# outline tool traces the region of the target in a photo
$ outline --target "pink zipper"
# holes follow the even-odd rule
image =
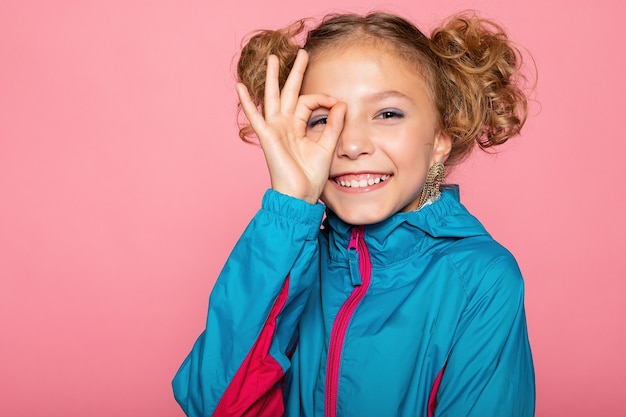
[[[368,249],[363,236],[363,226],[353,227],[351,233],[350,242],[348,246],[349,250],[356,250],[359,258],[359,270],[362,282],[360,286],[356,286],[346,301],[340,309],[334,321],[330,337],[328,354],[325,393],[325,417],[335,417],[337,410],[338,382],[341,356],[344,340],[348,325],[352,316],[358,305],[365,295],[370,283],[371,271],[371,263]]]

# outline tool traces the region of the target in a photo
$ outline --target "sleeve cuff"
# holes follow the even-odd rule
[[[286,195],[271,189],[268,189],[263,196],[261,210],[282,217],[309,227],[309,232],[306,239],[316,239],[325,210],[325,206],[320,202],[312,204],[300,199]]]

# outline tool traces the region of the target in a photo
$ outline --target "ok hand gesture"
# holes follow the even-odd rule
[[[338,139],[343,127],[346,105],[325,94],[299,95],[309,56],[304,50],[300,50],[282,91],[280,91],[278,78],[279,64],[276,56],[270,55],[267,62],[264,103],[264,117],[259,111],[251,99],[247,88],[239,82],[236,87],[243,111],[258,137],[265,156],[270,175],[272,188],[277,191],[313,203],[317,202],[328,180],[330,167]],[[330,109],[326,125],[316,141],[307,137],[307,125],[312,112],[319,108]]]

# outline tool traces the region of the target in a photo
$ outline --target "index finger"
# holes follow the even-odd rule
[[[298,52],[291,70],[281,93],[281,109],[283,113],[293,113],[296,108],[304,75],[308,62],[308,54],[305,50],[301,49]]]

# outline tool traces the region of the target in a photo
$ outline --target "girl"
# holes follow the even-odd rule
[[[256,134],[265,154],[272,182],[259,210],[237,244],[212,290],[206,327],[173,380],[175,397],[188,416],[508,416],[534,415],[534,374],[525,321],[522,277],[514,259],[457,200],[455,193],[441,188],[445,166],[460,162],[476,143],[483,148],[497,145],[518,134],[526,116],[526,99],[518,85],[519,55],[498,25],[466,14],[451,18],[428,38],[409,22],[394,15],[375,13],[364,16],[348,14],[327,17],[318,27],[309,31],[302,49],[293,41],[306,30],[304,20],[283,30],[258,32],[244,47],[238,65],[238,96],[249,123],[239,133],[246,141]]]

